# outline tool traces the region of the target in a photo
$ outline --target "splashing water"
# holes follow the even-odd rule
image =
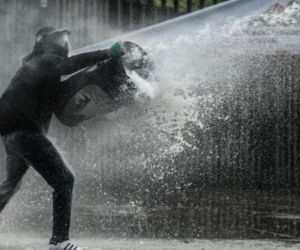
[[[269,11],[264,14],[253,14],[237,20],[224,20],[224,26],[218,27],[209,24],[191,29],[177,30],[171,35],[141,39],[140,44],[146,49],[154,63],[155,67],[149,78],[146,81],[133,72],[127,72],[138,88],[138,104],[108,115],[105,120],[92,121],[95,124],[86,124],[86,134],[89,144],[89,150],[79,149],[80,154],[84,160],[83,165],[95,165],[100,168],[99,159],[105,159],[105,163],[117,173],[127,169],[138,172],[142,172],[154,165],[159,165],[160,160],[171,158],[188,148],[192,150],[197,150],[197,146],[193,141],[198,140],[196,135],[190,132],[188,128],[192,126],[194,130],[206,132],[212,124],[215,119],[225,121],[231,118],[230,112],[223,112],[221,107],[225,99],[236,98],[234,92],[239,83],[247,74],[247,64],[236,64],[236,54],[241,58],[255,49],[256,53],[274,53],[282,49],[295,49],[294,44],[290,45],[285,39],[280,40],[284,35],[277,35],[271,46],[262,40],[270,41],[268,36],[257,38],[254,34],[247,32],[253,25],[258,27],[258,20],[263,20],[260,27],[271,25],[284,26],[290,24],[295,25],[295,21],[299,14],[299,3],[292,3],[279,13]],[[73,151],[66,146],[66,152]],[[159,170],[163,174],[163,165]],[[245,57],[244,61],[251,60]]]
[[[77,199],[80,204],[105,203],[110,203],[113,195],[118,193],[112,203],[117,202],[121,203],[123,198],[131,199],[130,194],[135,192],[144,195],[148,191],[139,191],[144,187],[141,182],[164,181],[167,175],[172,176],[172,173],[167,173],[162,162],[167,159],[172,159],[186,149],[198,151],[198,145],[207,141],[202,142],[200,137],[194,131],[204,133],[210,129],[214,121],[228,122],[234,114],[233,110],[223,111],[222,106],[224,100],[232,99],[234,103],[239,96],[235,91],[241,80],[246,76],[247,68],[235,60],[237,54],[242,61],[244,55],[254,50],[266,53],[273,53],[281,49],[300,49],[298,43],[287,43],[285,34],[274,37],[270,46],[269,37],[259,37],[249,31],[253,26],[257,27],[261,25],[290,25],[294,28],[299,17],[299,3],[294,3],[279,13],[256,13],[237,20],[226,19],[220,27],[208,24],[198,26],[193,25],[184,29],[177,30],[164,36],[140,38],[139,43],[149,54],[154,63],[155,67],[149,78],[145,80],[139,77],[136,73],[127,71],[128,75],[136,84],[139,90],[137,95],[138,103],[132,106],[123,108],[100,119],[89,122],[80,127],[66,133],[69,136],[61,135],[60,128],[51,132],[59,138],[56,143],[64,152],[65,157],[69,160],[79,178],[78,184]],[[29,197],[33,200],[40,200],[40,194],[27,194],[23,197]],[[32,185],[32,179],[27,185]],[[146,181],[145,176],[150,177]]]

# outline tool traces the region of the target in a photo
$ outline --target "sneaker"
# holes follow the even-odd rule
[[[51,244],[49,246],[49,250],[87,250],[89,249],[85,247],[81,247],[77,245],[72,243],[69,241],[65,241],[63,242],[55,244],[57,245]]]

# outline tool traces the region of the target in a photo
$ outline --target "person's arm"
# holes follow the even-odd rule
[[[61,75],[68,75],[88,66],[90,66],[110,58],[117,58],[125,54],[124,45],[122,42],[118,42],[114,44],[108,49],[106,50],[101,50],[90,52],[80,54],[70,57],[64,59],[57,65],[56,66],[57,71]]]
[[[105,60],[111,58],[111,57],[108,50],[96,50],[98,51],[89,52],[76,55],[63,59],[60,63],[56,65],[56,68],[60,75],[66,75],[71,74],[85,67],[93,65],[97,63]]]

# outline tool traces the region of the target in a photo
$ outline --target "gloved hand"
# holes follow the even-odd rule
[[[114,58],[117,58],[125,54],[124,46],[122,42],[118,42],[114,44],[108,49],[108,51],[109,55]]]

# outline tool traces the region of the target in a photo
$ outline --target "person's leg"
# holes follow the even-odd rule
[[[56,243],[65,241],[69,239],[69,234],[72,198],[72,193],[74,182],[74,177],[72,173],[66,165],[58,152],[52,144],[43,134],[35,133],[25,133],[20,132],[14,139],[14,150],[22,157],[33,166],[33,167],[46,181],[54,190],[53,195],[53,234],[50,243]]]
[[[5,146],[7,155],[6,162],[6,179],[0,186],[0,212],[2,211],[9,201],[14,194],[18,191],[20,186],[21,186],[21,180],[24,175],[28,169],[28,164],[21,158],[20,157],[9,150],[9,144],[8,146],[6,142],[5,138],[6,137],[2,138]]]

